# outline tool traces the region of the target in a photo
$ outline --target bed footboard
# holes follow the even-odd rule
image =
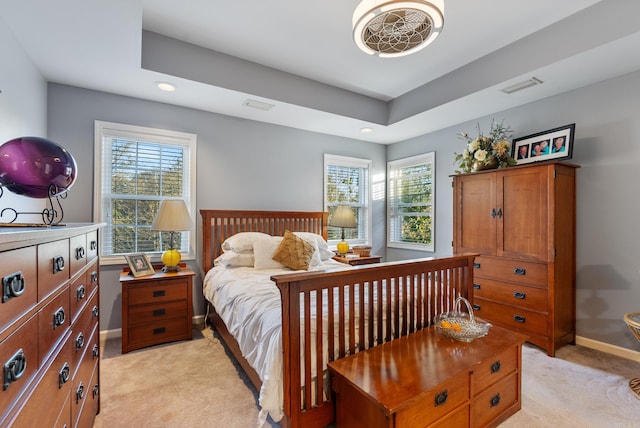
[[[454,300],[459,296],[467,297],[472,284],[474,254],[436,259],[423,259],[363,266],[345,271],[296,273],[272,276],[282,295],[282,321],[284,389],[284,411],[286,416],[281,423],[289,427],[324,427],[334,420],[334,409],[325,367],[328,362],[375,346],[429,326],[436,315],[453,309]]]

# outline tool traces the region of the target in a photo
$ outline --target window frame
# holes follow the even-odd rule
[[[422,154],[386,162],[387,164],[387,187],[388,191],[387,198],[387,247],[420,251],[435,252],[436,212],[436,175],[435,152],[430,152]],[[392,223],[399,221],[397,200],[394,196],[395,191],[399,187],[402,180],[395,179],[395,173],[402,169],[421,165],[431,163],[431,200],[430,204],[431,208],[431,244],[401,242],[403,241],[394,240],[393,233],[399,226]]]
[[[187,233],[187,239],[188,251],[181,250],[182,260],[195,260],[196,234],[196,164],[197,134],[133,125],[95,120],[94,125],[94,206],[93,214],[94,222],[103,224],[108,223],[103,216],[102,209],[106,198],[102,191],[103,187],[103,152],[105,137],[116,137],[149,142],[155,144],[161,144],[186,147],[189,155],[184,159],[183,170],[187,176],[188,190],[188,195],[183,195],[192,220],[192,227]],[[100,242],[99,249],[101,265],[109,265],[126,263],[122,254],[112,255],[103,255],[104,228],[100,228]],[[162,251],[146,253],[153,261],[159,261]],[[160,196],[159,200],[166,199]],[[176,197],[167,197],[168,200]]]
[[[372,214],[371,203],[372,191],[371,187],[372,164],[372,160],[360,158],[330,154],[324,153],[323,183],[323,202],[324,210],[329,212],[329,206],[348,205],[355,207],[360,207],[365,211],[364,216],[366,223],[362,228],[358,227],[358,238],[347,238],[346,240],[350,246],[357,245],[371,245],[372,231]],[[366,179],[364,192],[359,192],[360,204],[328,203],[328,188],[327,184],[328,172],[328,167],[331,165],[352,168],[359,168],[366,169]],[[328,239],[327,241],[333,249],[341,239]],[[364,232],[364,236],[359,235]]]

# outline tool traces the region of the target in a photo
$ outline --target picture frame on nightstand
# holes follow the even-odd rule
[[[137,278],[138,277],[153,275],[155,271],[147,256],[141,253],[135,254],[129,254],[124,256],[130,268],[130,271],[133,276]]]

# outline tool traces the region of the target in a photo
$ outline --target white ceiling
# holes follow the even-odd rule
[[[634,17],[640,16],[640,3],[636,0],[552,0],[524,1],[502,0],[445,0],[445,23],[443,33],[433,44],[412,56],[382,59],[366,55],[355,47],[351,33],[352,12],[360,0],[238,0],[228,1],[196,0],[0,0],[0,17],[48,81],[178,105],[329,134],[382,143],[392,143],[640,69],[640,25]],[[143,29],[200,47],[193,50],[186,44],[146,47],[143,61]],[[535,76],[545,83],[508,96],[499,89]],[[269,112],[242,106],[248,97],[276,105]],[[175,83],[177,92],[161,92],[153,85],[157,80]],[[277,87],[278,78],[291,83],[291,87]],[[359,129],[368,125],[375,132],[363,135]],[[175,61],[189,49],[189,61]]]

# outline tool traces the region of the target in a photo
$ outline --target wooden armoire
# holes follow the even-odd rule
[[[575,289],[576,267],[576,165],[563,162],[543,162],[513,167],[453,176],[454,206],[454,233],[453,248],[455,254],[478,253],[475,263],[473,289],[470,294],[475,315],[487,321],[528,335],[528,341],[546,350],[551,357],[562,344],[575,343],[575,322],[576,304]]]

